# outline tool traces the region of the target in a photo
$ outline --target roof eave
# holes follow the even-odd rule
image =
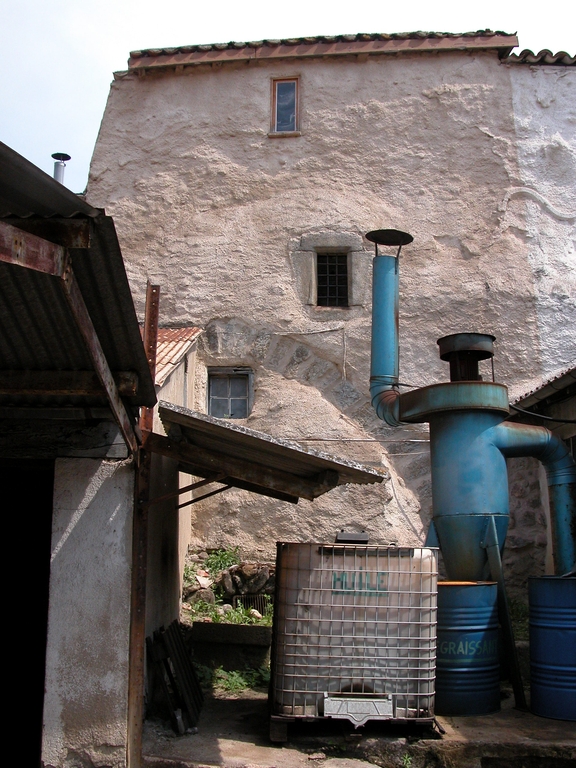
[[[349,56],[368,56],[388,54],[461,52],[472,51],[494,51],[501,58],[505,58],[518,44],[517,35],[497,34],[488,35],[418,36],[411,37],[389,36],[382,38],[326,41],[321,39],[252,43],[234,43],[216,46],[192,46],[180,48],[131,52],[128,64],[130,71],[141,72],[162,69],[206,64],[317,58]]]

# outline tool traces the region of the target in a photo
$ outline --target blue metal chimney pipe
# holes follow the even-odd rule
[[[401,247],[413,241],[412,235],[394,230],[379,230],[367,234],[367,238],[375,243],[375,257],[373,261],[373,285],[371,361],[370,391],[372,404],[378,416],[392,426],[399,426],[399,400],[400,394],[398,389],[399,375],[399,262]],[[399,247],[395,255],[379,254],[378,244]]]

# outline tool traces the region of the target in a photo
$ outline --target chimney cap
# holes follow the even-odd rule
[[[449,361],[451,357],[452,353],[466,352],[471,354],[478,360],[488,359],[494,356],[494,342],[496,337],[490,334],[474,333],[459,333],[445,336],[437,340],[441,360]]]
[[[371,231],[366,234],[366,239],[377,244],[391,246],[402,246],[410,243],[414,240],[413,236],[408,233],[393,229],[380,229]]]
[[[72,158],[68,154],[60,152],[56,152],[51,155],[52,158],[58,161],[63,162],[70,160]]]

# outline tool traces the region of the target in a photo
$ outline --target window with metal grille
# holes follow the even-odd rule
[[[346,254],[317,254],[317,306],[348,306],[348,259]]]
[[[210,369],[208,375],[208,414],[218,418],[243,419],[249,415],[252,403],[252,371],[248,369]]]

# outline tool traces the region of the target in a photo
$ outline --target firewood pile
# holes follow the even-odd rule
[[[262,594],[273,596],[275,584],[275,569],[274,565],[249,562],[243,562],[221,571],[215,582],[215,586],[220,587],[226,599],[232,599],[236,596]]]
[[[183,601],[188,604],[201,600],[211,604],[215,602],[215,592],[220,592],[226,602],[233,603],[235,598],[242,596],[263,595],[273,596],[275,584],[275,565],[250,562],[242,562],[223,569],[214,579],[208,571],[201,567],[197,568],[194,578],[183,586]]]

